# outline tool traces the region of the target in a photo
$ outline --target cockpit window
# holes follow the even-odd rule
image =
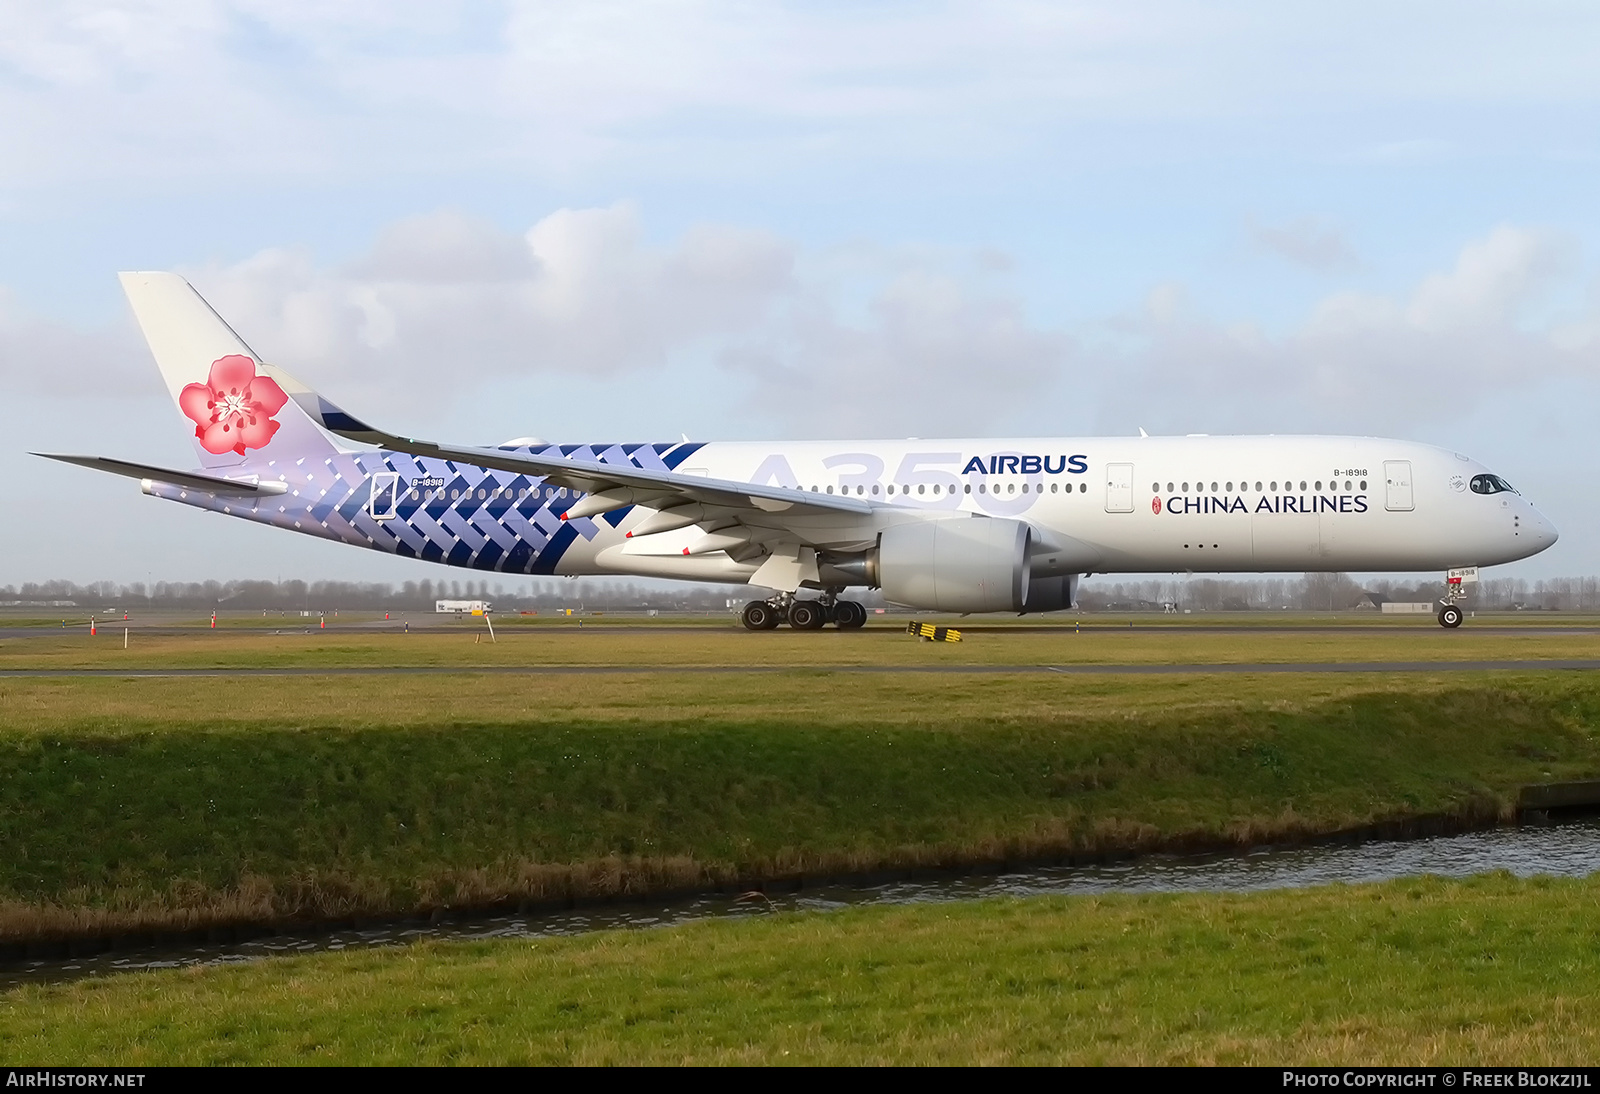
[[[1503,492],[1509,492],[1516,493],[1513,487],[1503,479],[1495,475],[1489,474],[1482,474],[1472,477],[1470,484],[1472,491],[1482,494],[1493,494]]]

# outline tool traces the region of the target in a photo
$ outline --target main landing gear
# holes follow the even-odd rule
[[[746,605],[741,616],[743,625],[751,631],[772,630],[785,621],[795,630],[817,630],[832,622],[840,630],[856,629],[864,625],[867,619],[867,610],[857,602],[839,599],[836,591],[831,591],[816,599],[801,600],[792,594],[781,594],[769,601],[753,601]]]

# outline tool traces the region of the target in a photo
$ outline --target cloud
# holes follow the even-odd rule
[[[1317,272],[1325,272],[1355,266],[1359,259],[1338,230],[1313,217],[1302,217],[1281,226],[1251,225],[1251,236],[1256,245],[1267,252],[1292,263]]]
[[[768,233],[727,225],[701,224],[663,245],[646,241],[635,208],[623,203],[609,208],[559,210],[520,234],[450,211],[402,220],[383,229],[368,252],[336,268],[322,268],[305,250],[271,249],[238,264],[189,270],[190,279],[256,350],[341,402],[384,410],[416,409],[416,392],[439,389],[441,398],[480,398],[497,383],[546,376],[608,384],[643,372],[690,372],[714,364],[751,411],[805,435],[981,426],[1004,418],[1017,405],[1010,397],[972,401],[973,386],[997,392],[1037,389],[1054,381],[1071,345],[1063,334],[1034,327],[1018,300],[988,285],[991,269],[973,270],[964,256],[861,248],[818,257]],[[997,251],[988,266],[1006,266]]]
[[[1425,278],[1406,308],[1406,321],[1419,330],[1446,332],[1506,324],[1514,319],[1518,310],[1565,268],[1567,256],[1561,242],[1544,234],[1502,225],[1487,236],[1464,247],[1453,270]]]
[[[1174,304],[1174,289],[1165,286],[1140,312],[1110,325],[1121,344],[1101,351],[1094,365],[1130,390],[1139,391],[1152,419],[1163,418],[1163,428],[1256,431],[1397,429],[1472,411],[1504,392],[1563,375],[1592,375],[1600,361],[1578,325],[1529,325],[1525,313],[1566,266],[1564,243],[1544,233],[1505,225],[1462,247],[1452,269],[1424,276],[1409,293],[1395,296],[1341,290],[1319,300],[1299,328],[1274,336],[1253,323],[1224,324]]]
[[[6,287],[0,285],[0,382],[5,385],[7,398],[30,395],[78,396],[85,400],[133,395],[145,397],[161,390],[152,373],[143,367],[149,358],[131,322],[120,322],[98,329],[86,330],[29,314]]]
[[[395,222],[350,262],[324,267],[306,250],[271,249],[236,264],[187,270],[194,284],[259,352],[353,409],[413,417],[545,379],[586,399],[627,400],[652,383],[691,402],[713,394],[718,407],[742,407],[748,420],[801,437],[1089,430],[1123,431],[1134,407],[1141,424],[1169,431],[1403,431],[1493,404],[1499,393],[1565,377],[1594,378],[1600,365],[1600,299],[1585,313],[1544,319],[1543,302],[1571,271],[1566,242],[1545,232],[1504,225],[1461,247],[1453,263],[1393,295],[1346,289],[1326,294],[1286,333],[1247,320],[1228,323],[1198,311],[1180,283],[1159,284],[1136,311],[1069,329],[1032,314],[999,273],[973,265],[970,253],[864,246],[814,254],[769,232],[705,223],[662,243],[649,240],[632,205],[602,208],[558,210],[519,233],[450,210]],[[0,294],[0,370],[13,390],[39,394],[149,393],[151,372],[130,322],[87,333],[31,317]]]
[[[782,320],[753,339],[724,352],[724,367],[756,383],[748,404],[786,419],[796,434],[819,436],[883,436],[915,431],[924,435],[968,435],[1010,418],[1043,389],[1054,390],[1073,346],[1066,334],[1034,326],[1017,300],[982,291],[939,269],[924,267],[903,271],[874,291],[861,318],[854,321],[817,291],[795,298]]]
[[[607,208],[557,211],[519,235],[452,211],[408,219],[385,228],[368,253],[339,268],[323,269],[304,251],[268,250],[238,264],[191,271],[195,285],[267,357],[329,383],[366,388],[423,384],[449,374],[452,388],[550,372],[605,378],[633,368],[659,367],[705,341],[727,338],[760,321],[765,309],[791,283],[794,248],[766,233],[724,226],[697,226],[667,247],[646,244],[632,206]]]
[[[1078,123],[1150,126],[1132,159],[1169,152],[1176,129],[1200,122],[1253,128],[1271,142],[1306,128],[1274,126],[1273,118],[1319,118],[1306,143],[1327,151],[1328,118],[1383,112],[1378,132],[1437,124],[1437,107],[1472,108],[1476,125],[1517,133],[1555,108],[1592,109],[1600,84],[1588,53],[1600,15],[1579,4],[1536,12],[1463,11],[1440,0],[1406,7],[1357,3],[1335,24],[1290,5],[1244,2],[1199,7],[1174,0],[962,1],[938,5],[787,5],[684,0],[645,5],[608,0],[531,3],[314,3],[309,0],[62,0],[0,5],[0,184],[165,181],[186,186],[308,179],[385,179],[395,172],[514,170],[563,175],[603,161],[648,161],[672,173],[725,172],[730,160],[766,172],[804,157],[955,159],[1032,153]],[[1367,148],[1367,155],[1393,159],[1478,143],[1454,131],[1447,145],[1428,135]],[[1088,129],[1069,145],[1093,144],[1091,159],[1135,147]],[[1372,142],[1364,123],[1332,142],[1353,151]],[[1503,103],[1509,126],[1481,106]],[[1563,147],[1571,138],[1558,126],[1546,136]]]

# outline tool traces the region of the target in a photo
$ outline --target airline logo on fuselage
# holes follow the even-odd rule
[[[1282,494],[1261,496],[1252,508],[1242,495],[1169,496],[1164,500],[1159,496],[1152,498],[1152,511],[1156,514],[1166,513],[1180,515],[1195,513],[1208,514],[1248,513],[1302,514],[1335,513],[1360,514],[1368,511],[1368,496],[1364,494],[1341,494],[1289,495]]]
[[[987,457],[973,456],[963,468],[962,474],[986,474],[990,475],[1011,474],[1082,474],[1088,471],[1087,455],[1064,455],[997,454]]]

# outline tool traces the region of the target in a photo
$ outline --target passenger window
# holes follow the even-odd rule
[[[1180,492],[1187,493],[1189,490],[1189,483],[1185,481],[1182,485],[1182,491]]]
[[[1271,491],[1276,492],[1278,489],[1278,484],[1275,480],[1270,482],[1270,487]]]
[[[1262,482],[1258,481],[1255,484],[1254,488],[1256,492],[1262,492]]]
[[[1218,482],[1211,482],[1211,492],[1217,492],[1218,488]]]
[[[972,490],[971,483],[965,485],[964,490],[964,494],[971,494]]]
[[[832,485],[831,485],[826,488],[826,493],[830,495],[834,493],[834,489]]]
[[[1015,493],[1016,487],[1016,483],[1007,483],[1007,494]]]
[[[1029,484],[1025,482],[1021,486],[1021,492],[1025,494],[1029,492]]]
[[[872,494],[877,495],[879,492],[879,485],[875,484],[872,487]]]
[[[1058,483],[1051,483],[1051,493],[1058,493]]]
[[[1174,491],[1174,485],[1172,482],[1168,482],[1166,488],[1166,492],[1170,493]]]
[[[986,493],[986,484],[980,483],[978,487],[978,493],[982,494]]]
[[[1362,491],[1366,491],[1368,487],[1367,480],[1361,480],[1359,485]]]
[[[1232,481],[1228,481],[1225,485],[1227,492],[1233,492],[1233,485],[1234,485]]]
[[[1302,491],[1306,491],[1307,487],[1306,481],[1301,480],[1299,488]]]
[[[1352,491],[1352,482],[1348,480],[1344,484],[1344,491]]]
[[[1079,493],[1087,493],[1087,483],[1080,483],[1079,488]]]
[[[1315,490],[1320,492],[1322,489],[1322,482],[1319,480],[1315,482]]]
[[[919,484],[917,488],[918,495],[925,493],[925,485]]]

